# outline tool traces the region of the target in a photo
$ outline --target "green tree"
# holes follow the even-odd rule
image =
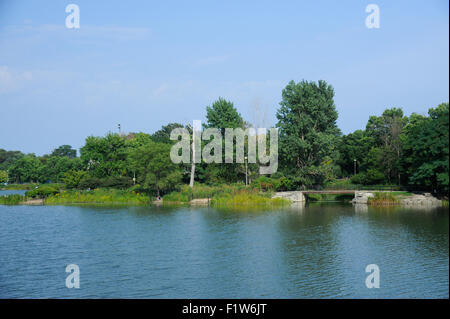
[[[211,106],[207,106],[206,109],[207,114],[206,115],[207,123],[203,126],[206,128],[217,128],[221,130],[222,136],[224,136],[225,128],[244,128],[244,121],[241,115],[237,111],[233,103],[222,98],[219,98],[217,101],[213,102]]]
[[[45,182],[49,181],[54,182],[61,182],[63,178],[65,173],[71,170],[82,170],[83,166],[82,162],[80,158],[73,158],[65,156],[52,156],[48,157],[40,158],[43,164],[39,171],[39,182]]]
[[[366,134],[366,132],[362,130],[357,130],[347,135],[343,136],[340,142],[339,151],[339,164],[342,170],[342,174],[345,176],[349,176],[354,174],[354,170],[355,166],[354,160],[356,159],[356,163],[357,173],[362,172],[366,170],[367,162],[367,155],[371,149],[374,145],[374,139]]]
[[[15,161],[10,167],[8,172],[9,176],[11,182],[21,183],[30,182],[35,182],[39,181],[39,172],[42,166],[41,162],[34,154],[30,154],[22,157]]]
[[[223,136],[225,136],[225,129],[228,128],[245,128],[245,122],[240,114],[235,107],[233,103],[222,98],[217,99],[212,105],[206,107],[206,117],[207,121],[203,128],[218,128]],[[199,165],[199,171],[208,177],[209,182],[213,183],[234,182],[240,181],[245,173],[243,164],[239,163],[225,163],[225,144],[222,145],[222,164],[217,164],[213,163],[206,165]],[[235,151],[235,142],[233,142],[234,146],[234,153]]]
[[[181,124],[177,123],[170,123],[168,124],[162,127],[162,128],[151,135],[151,139],[155,142],[162,143],[167,143],[169,144],[174,142],[170,140],[170,135],[173,129],[178,128],[180,128],[185,127]]]
[[[422,116],[417,114],[412,114],[408,123],[405,127],[403,136],[404,146],[404,154],[402,166],[409,177],[408,180],[410,184],[424,186],[437,191],[444,192],[448,192],[449,188],[449,103],[443,103],[435,108],[430,108],[428,113],[429,117]]]
[[[87,172],[85,171],[81,171],[71,170],[64,173],[63,181],[66,185],[67,188],[78,188],[80,184],[81,180],[87,176]]]
[[[108,176],[121,176],[127,174],[127,162],[128,148],[125,138],[117,134],[108,133],[105,137],[97,137],[91,136],[87,138],[84,146],[80,149],[81,157],[84,165],[92,175],[98,178],[104,178]]]
[[[75,158],[76,156],[76,150],[74,149],[69,145],[62,145],[55,149],[51,154],[51,156],[66,157],[71,158]]]
[[[137,148],[130,152],[130,159],[131,167],[136,173],[137,182],[145,189],[149,191],[154,191],[159,197],[162,193],[166,193],[174,189],[181,180],[182,175],[180,166],[171,162],[170,155],[171,144],[148,142],[148,143]]]
[[[336,124],[338,115],[334,102],[334,91],[332,86],[321,80],[317,83],[304,81],[297,83],[291,81],[282,92],[282,100],[277,114],[279,133],[279,152],[281,169],[296,179],[296,184],[321,184],[325,179],[327,167],[323,164],[326,158],[336,161],[338,154],[336,146],[339,140],[340,132]]]
[[[24,156],[23,152],[17,151],[7,151],[3,149],[0,149],[0,169],[5,170],[6,170],[18,159]]]
[[[371,116],[366,126],[366,134],[374,139],[376,146],[380,148],[383,154],[382,157],[382,161],[378,167],[371,167],[384,172],[387,179],[390,184],[395,180],[400,184],[401,180],[400,171],[400,160],[402,156],[402,143],[400,137],[404,126],[407,124],[408,118],[404,116],[401,108],[392,108],[390,109],[386,109],[381,116]]]
[[[6,183],[8,180],[8,173],[6,171],[0,170],[0,183]]]

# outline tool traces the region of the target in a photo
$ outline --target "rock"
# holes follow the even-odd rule
[[[442,201],[434,197],[429,193],[425,193],[424,195],[416,194],[409,196],[400,199],[400,204],[406,206],[413,206],[420,207],[418,206],[427,207],[437,207],[442,206]]]
[[[305,202],[305,197],[301,191],[289,191],[285,192],[276,192],[274,196],[271,198],[282,198],[290,200],[293,202]]]
[[[374,194],[370,192],[360,191],[359,192],[355,192],[355,198],[351,201],[355,204],[366,204],[368,203],[368,199],[374,196]]]
[[[199,199],[194,199],[190,201],[190,204],[193,205],[209,205],[209,199],[207,198],[203,198]]]

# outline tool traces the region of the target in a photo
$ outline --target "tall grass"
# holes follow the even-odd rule
[[[89,191],[83,191],[67,190],[50,196],[45,199],[45,204],[72,204],[83,203],[106,204],[127,204],[142,205],[150,203],[149,195],[137,193],[133,191],[110,189],[96,189]]]
[[[393,193],[389,192],[375,192],[373,197],[368,198],[368,204],[371,205],[395,205],[399,204],[399,200],[397,198]]]
[[[12,195],[0,196],[0,204],[7,205],[16,205],[26,201],[27,198],[25,196],[17,194],[10,194]]]
[[[243,184],[239,184],[229,185],[225,184],[217,186],[213,186],[201,184],[196,183],[193,188],[192,188],[187,185],[182,185],[179,191],[175,191],[171,193],[164,196],[164,201],[169,202],[188,202],[194,199],[208,198],[212,198],[216,197],[220,195],[228,194],[229,195],[234,194],[243,190],[247,187]]]

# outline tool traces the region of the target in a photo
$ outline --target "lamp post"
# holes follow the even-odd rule
[[[248,166],[247,161],[248,157],[246,155],[244,158],[245,162],[245,166],[246,182],[246,187],[248,184]]]
[[[354,175],[356,175],[356,164],[357,160],[355,158],[354,160]]]

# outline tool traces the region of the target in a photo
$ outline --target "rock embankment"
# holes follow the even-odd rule
[[[399,198],[400,202],[401,205],[408,206],[424,206],[429,207],[442,206],[442,201],[434,197],[429,193],[426,193],[422,195],[418,194],[415,194],[411,196],[407,196]]]
[[[421,207],[435,207],[442,206],[442,201],[434,197],[429,193],[422,194],[415,194],[408,196],[402,195],[398,195],[397,198],[399,202],[399,205],[405,206],[416,207],[420,206]],[[360,191],[355,193],[355,198],[351,201],[355,204],[367,204],[370,197],[374,197],[374,193],[369,191]]]

